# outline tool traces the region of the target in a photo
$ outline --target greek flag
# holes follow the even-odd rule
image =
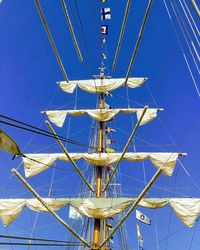
[[[111,15],[110,8],[101,8],[101,20],[110,19],[111,19]]]

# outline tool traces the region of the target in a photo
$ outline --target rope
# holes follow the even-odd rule
[[[41,129],[34,126],[20,121],[9,117],[8,116],[0,115],[0,117],[4,118],[5,119],[10,121],[14,121],[14,122],[19,124],[22,125],[26,126],[26,127],[24,127],[8,122],[6,122],[2,120],[0,120],[0,124],[1,123],[18,128],[24,130],[37,134],[45,136],[52,138],[54,138],[54,135],[50,132],[46,130]],[[82,144],[78,142],[68,138],[58,135],[59,139],[62,141],[69,142],[69,143],[77,145],[82,147],[89,147],[88,145]],[[25,128],[27,127],[28,127],[29,128]],[[32,129],[29,129],[30,128]]]
[[[199,30],[194,20],[194,18],[193,18],[191,13],[185,1],[186,0],[183,0],[183,2],[188,12],[191,19],[196,30],[199,36],[200,34]]]
[[[192,245],[194,240],[194,238],[196,231],[198,223],[199,220],[198,219],[195,225],[195,226],[192,237],[189,249],[190,250],[192,249]]]
[[[194,85],[197,92],[198,96],[200,96],[200,92],[198,88],[198,86],[196,82],[191,69],[186,56],[184,52],[183,46],[182,45],[177,31],[173,20],[170,14],[169,10],[165,1],[166,0],[163,0],[168,16],[172,25],[172,27],[175,33],[179,46],[183,55],[184,59],[186,63],[186,65],[188,69]]]
[[[178,22],[180,28],[184,37],[189,50],[193,59],[193,60],[199,74],[200,71],[193,53],[190,47],[190,46],[187,36],[188,35],[190,41],[194,51],[199,61],[199,55],[191,37],[186,26],[181,14],[179,10],[177,5],[176,4],[174,0],[173,3],[174,1],[174,6],[171,0],[171,2],[172,8],[174,12],[176,18]],[[182,28],[181,21],[183,25],[183,26]],[[186,33],[185,35],[184,28],[186,32]],[[177,14],[178,12],[178,16]]]
[[[181,1],[179,0],[179,2],[182,8],[188,22],[191,29],[196,40],[199,46],[199,44],[200,44],[195,32],[190,21],[186,11]]]

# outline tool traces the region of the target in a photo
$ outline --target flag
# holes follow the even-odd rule
[[[102,57],[104,60],[107,59],[106,54],[104,53],[102,53]]]
[[[117,131],[109,127],[106,127],[105,130],[107,133],[115,132]]]
[[[72,220],[77,220],[82,219],[82,215],[75,209],[73,208],[75,207],[70,206],[69,211],[69,218],[74,219]]]
[[[101,8],[101,20],[110,19],[111,19],[111,15],[110,8]]]
[[[151,225],[151,220],[145,215],[138,210],[136,210],[136,219],[146,224]]]
[[[106,144],[109,145],[116,142],[116,140],[106,139]]]
[[[113,228],[111,224],[106,224],[108,230],[112,230],[112,228]]]
[[[107,172],[112,171],[115,169],[111,166],[106,166],[106,170]]]
[[[110,148],[106,148],[106,153],[114,153],[116,151],[114,149]]]
[[[20,155],[21,153],[19,148],[15,141],[2,130],[0,128],[0,149],[1,149],[12,154],[16,155]]]
[[[111,174],[107,174],[109,175],[106,175],[106,180],[109,181],[111,176]]]
[[[111,97],[112,97],[112,94],[111,93],[107,91],[106,93],[105,91],[105,95]]]
[[[143,238],[141,234],[139,225],[137,225],[137,234],[139,246],[141,249],[143,245]]]
[[[105,43],[106,41],[105,37],[102,38],[102,43]]]
[[[101,28],[102,34],[108,34],[108,25],[102,25]]]

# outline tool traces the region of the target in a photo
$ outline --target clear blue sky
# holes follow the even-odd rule
[[[152,197],[199,197],[199,190],[195,187],[194,182],[200,187],[199,173],[200,119],[191,126],[193,120],[200,112],[199,100],[172,27],[162,1],[155,0],[153,4],[145,31],[131,75],[137,77],[144,76],[149,78],[148,83],[138,89],[129,90],[132,108],[147,104],[151,107],[157,107],[148,91],[149,88],[158,106],[164,109],[154,121],[140,128],[135,139],[137,151],[178,151],[172,143],[162,124],[166,127],[169,134],[178,145],[181,151],[189,153],[182,161],[191,176],[186,175],[182,167],[178,164],[173,176],[169,178],[163,176],[155,183],[160,189],[153,187],[148,195]],[[34,4],[32,0],[4,0],[0,7],[0,113],[45,129],[44,118],[39,112],[45,109],[57,109],[63,107],[70,109],[74,108],[74,95],[69,95],[59,90],[55,82],[63,78]],[[56,0],[40,1],[67,73],[70,80],[81,79],[91,79],[92,75],[79,24],[73,1],[66,1],[67,4],[71,3],[69,10],[77,37],[84,59],[83,63],[79,63],[70,35],[62,9],[60,1]],[[158,240],[165,239],[159,243],[159,249],[178,250],[198,250],[200,243],[200,224],[195,228],[186,228],[173,212],[171,212],[169,207],[158,210],[153,210],[140,209],[152,219],[152,226],[141,225],[141,229],[144,240],[144,249],[156,249],[155,242],[155,225],[158,229]],[[147,1],[133,1],[125,32],[121,50],[115,72],[111,74],[111,67],[116,47],[126,2],[110,0],[105,5],[111,7],[112,19],[104,23],[109,24],[109,34],[107,38],[107,73],[113,77],[124,77],[126,73],[142,19]],[[101,54],[100,47],[100,40],[99,1],[87,0],[77,0],[80,11],[90,58],[94,69],[94,73],[98,74]],[[21,160],[16,159],[12,161],[10,155],[0,152],[0,198],[23,197],[32,197],[15,177],[10,178],[12,167],[17,167]],[[61,152],[55,142],[50,139],[39,136],[34,136],[29,133],[2,125],[1,128],[10,134],[18,143],[24,153],[43,152]],[[55,174],[52,196],[61,197],[79,196],[79,179],[70,165],[59,162],[56,167],[66,168],[66,172],[56,169]],[[134,197],[139,193],[144,185],[140,181],[144,182],[142,164],[129,164],[124,162],[121,167],[121,182],[124,196]],[[66,239],[66,231],[49,215],[39,215],[34,236]],[[30,213],[27,208],[19,217],[14,224],[8,227],[8,232],[0,224],[0,234],[7,234],[23,236],[29,236],[36,213]],[[81,118],[72,118],[68,137],[87,144],[91,123],[91,118],[85,117]],[[113,121],[113,127],[118,131],[113,137],[117,142],[115,149],[119,152],[125,144],[131,129],[131,117],[121,115]],[[53,170],[49,169],[28,181],[36,188],[43,185],[46,187],[38,189],[41,195],[47,196]],[[77,108],[92,107],[96,106],[96,100],[94,95],[78,90],[77,97]],[[128,239],[130,249],[137,249],[136,226],[134,213],[127,221]],[[123,88],[113,92],[113,98],[108,99],[108,103],[113,107],[127,107],[126,92]],[[149,163],[145,163],[147,181],[154,174],[155,168]],[[55,129],[58,133],[66,136],[68,128],[67,121],[63,130]],[[68,210],[64,209],[59,214],[68,221]],[[181,36],[185,52],[194,70],[189,53]],[[69,145],[70,152],[82,150]],[[13,249],[9,246],[0,247],[0,249]],[[174,234],[167,242],[166,237],[170,234]],[[18,170],[24,175],[22,165]],[[196,71],[194,71],[195,78],[199,80]],[[83,169],[83,161],[79,166]],[[190,249],[193,234],[194,238]],[[28,249],[20,247],[15,249]]]

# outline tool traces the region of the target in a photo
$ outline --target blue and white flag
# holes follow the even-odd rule
[[[108,34],[108,25],[102,25],[101,28],[102,34]]]
[[[110,8],[101,8],[101,20],[110,19],[111,19],[111,15]]]

